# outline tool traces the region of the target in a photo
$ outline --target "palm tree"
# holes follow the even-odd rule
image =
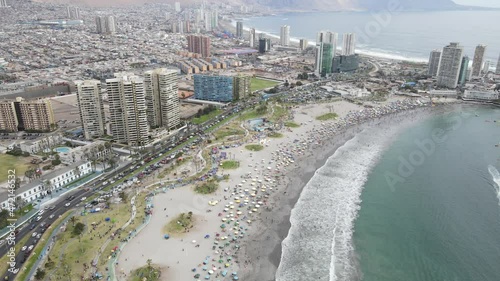
[[[35,170],[31,168],[29,169],[25,172],[25,177],[29,179],[30,183],[31,181],[35,176]]]
[[[73,172],[77,177],[78,178],[80,177],[81,173],[80,167],[78,166],[76,166],[73,171]]]
[[[77,220],[75,216],[72,216],[70,219],[71,222],[74,227]]]

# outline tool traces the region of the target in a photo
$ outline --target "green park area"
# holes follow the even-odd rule
[[[315,118],[320,121],[323,121],[335,119],[339,116],[335,113],[327,113],[322,115],[321,115]]]
[[[252,79],[251,77],[251,92],[252,92],[268,88],[273,87],[279,84],[279,82],[269,80],[258,78],[253,77]]]
[[[226,169],[235,169],[239,167],[239,163],[238,161],[230,160],[226,160],[228,161],[223,161],[221,164],[221,168]]]
[[[20,177],[24,177],[25,172],[30,168],[30,163],[29,165],[28,159],[32,159],[31,158],[27,158],[19,156],[19,157],[6,154],[0,154],[0,166],[4,172],[0,173],[0,182],[3,182],[7,180],[10,173],[7,172],[10,170],[15,170],[15,176]]]
[[[223,112],[221,109],[217,109],[205,114],[201,115],[200,117],[196,117],[192,119],[192,123],[197,125],[205,122],[214,118]]]
[[[193,216],[192,212],[187,212],[189,213],[182,213],[168,222],[164,227],[163,230],[163,234],[167,234],[171,236],[176,236],[174,235],[179,234],[186,233],[189,229],[193,228],[195,222],[195,218]]]
[[[300,125],[294,122],[288,121],[290,122],[285,122],[285,126],[291,128],[296,128],[300,127]]]
[[[252,151],[260,151],[264,149],[265,148],[261,145],[257,144],[250,144],[245,146],[246,149]]]

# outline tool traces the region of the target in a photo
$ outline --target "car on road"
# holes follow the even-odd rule
[[[55,217],[54,213],[53,215],[52,213],[49,217],[49,219],[51,219]]]
[[[55,206],[51,206],[50,209],[50,210],[54,210],[55,208]]]
[[[13,271],[11,271],[13,274],[17,274],[19,272],[19,268],[14,269]]]
[[[42,209],[43,210],[40,210],[38,214],[41,215],[46,211]]]
[[[69,202],[64,205],[67,207],[71,206],[70,205],[70,202]]]
[[[42,216],[38,216],[36,219],[36,221],[40,221],[42,218]]]
[[[29,251],[31,251],[34,247],[34,245],[30,245],[27,249]]]
[[[25,251],[27,248],[27,246],[23,246],[21,249],[21,251]]]
[[[35,237],[37,234],[37,232],[33,232],[32,235],[32,237]]]
[[[88,198],[86,197],[82,197],[81,200],[82,201],[86,200]]]
[[[39,239],[40,239],[41,235],[41,233],[40,233],[38,234],[37,234],[36,238]]]

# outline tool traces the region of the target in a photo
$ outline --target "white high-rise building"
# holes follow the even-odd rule
[[[253,48],[257,46],[256,45],[258,41],[256,35],[256,33],[255,28],[251,28],[249,32],[250,33],[249,36],[249,47]]]
[[[85,81],[75,81],[77,89],[77,98],[81,124],[82,126],[85,139],[89,140],[95,138],[103,136],[105,133],[105,118],[101,92],[101,83],[97,80],[87,80]]]
[[[211,12],[205,12],[204,23],[206,32],[207,31],[212,31],[212,16]]]
[[[115,78],[106,80],[107,91],[109,103],[110,111],[111,130],[113,138],[116,142],[127,144],[133,146],[141,146],[146,145],[149,141],[148,132],[149,134],[149,127],[147,117],[147,112],[144,87],[144,81],[140,78],[136,76],[124,74],[115,74]]]
[[[500,54],[499,56],[496,67],[496,72],[494,72],[498,75],[500,75]]]
[[[79,7],[72,7],[68,6],[67,9],[67,18],[70,19],[80,19],[80,12]]]
[[[0,7],[8,7],[7,2],[7,0],[0,0]]]
[[[478,77],[480,76],[484,61],[484,57],[486,50],[486,45],[478,45],[475,50],[472,66],[472,77]]]
[[[323,43],[327,43],[332,45],[333,49],[333,56],[335,56],[335,52],[337,48],[338,42],[338,33],[327,31],[320,31],[322,32],[318,32],[316,42],[316,44]]]
[[[482,74],[485,75],[488,73],[491,65],[491,61],[490,60],[486,60],[484,63],[482,70]]]
[[[175,2],[175,12],[180,12],[181,11],[181,7],[180,2]]]
[[[437,77],[437,86],[444,87],[453,89],[457,87],[461,66],[463,55],[463,47],[459,43],[453,42],[447,46],[443,48],[439,64],[439,67]]]
[[[144,82],[147,112],[148,112],[147,117],[149,125],[153,128],[163,127],[170,130],[180,126],[180,107],[178,93],[178,74],[176,70],[171,70],[163,68],[159,69],[152,70],[144,73]]]
[[[439,62],[441,57],[441,51],[439,50],[432,50],[430,54],[428,66],[428,75],[434,77],[437,75],[439,66]]]
[[[343,35],[343,40],[342,55],[347,56],[354,55],[355,53],[355,34],[353,33],[347,33]]]
[[[290,44],[290,26],[286,25],[285,25],[281,27],[280,34],[280,45],[285,46],[289,46]]]
[[[116,32],[116,27],[115,20],[113,16],[98,16],[97,15],[96,20],[97,33],[104,34],[112,34]]]

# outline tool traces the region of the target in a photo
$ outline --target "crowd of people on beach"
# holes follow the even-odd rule
[[[295,139],[281,143],[278,149],[268,154],[271,159],[258,159],[250,154],[249,172],[241,177],[241,182],[231,187],[223,187],[224,194],[215,206],[209,207],[213,214],[218,216],[220,220],[219,231],[212,233],[207,233],[203,238],[207,240],[211,240],[212,254],[201,259],[191,270],[194,279],[217,280],[228,280],[238,280],[244,274],[252,269],[250,260],[238,255],[241,246],[242,239],[246,238],[252,224],[265,218],[259,217],[263,210],[271,210],[276,195],[286,191],[283,186],[285,173],[292,167],[296,167],[296,161],[306,154],[308,149],[331,140],[334,135],[341,134],[349,128],[368,121],[373,121],[380,117],[430,105],[419,100],[400,100],[382,106],[363,109],[349,112],[346,116],[335,120],[322,122],[321,126],[311,126],[309,130]],[[219,165],[223,158],[218,156],[212,158],[212,169],[204,176],[193,181],[184,181],[164,187],[164,191],[199,181],[203,181],[216,176],[219,172]],[[266,131],[255,135],[246,142],[238,141],[233,143],[230,148],[238,149],[249,142],[253,143],[266,138]],[[193,241],[193,247],[200,247],[198,242]],[[238,275],[237,268],[243,271]],[[266,142],[260,142],[266,146],[268,146]]]

